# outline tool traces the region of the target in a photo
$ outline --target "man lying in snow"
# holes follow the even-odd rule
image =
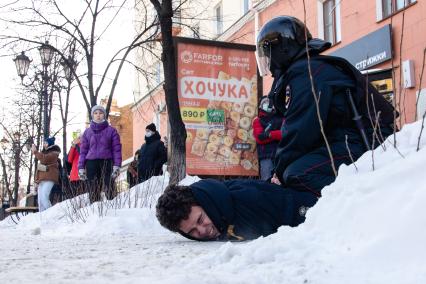
[[[157,202],[157,217],[161,225],[174,232],[178,232],[189,239],[204,241],[223,240],[232,240],[239,241],[251,239],[275,233],[280,226],[285,225],[294,227],[304,222],[307,209],[316,203],[317,197],[311,193],[285,189],[278,185],[258,180],[238,180],[221,181],[210,179],[204,179],[189,186],[169,185]]]

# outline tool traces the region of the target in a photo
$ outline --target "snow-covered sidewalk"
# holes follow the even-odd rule
[[[2,246],[0,262],[0,283],[9,283],[149,283],[174,282],[173,275],[180,276],[176,280],[185,278],[186,274],[196,273],[197,269],[186,271],[179,268],[191,259],[207,252],[211,252],[219,248],[223,244],[217,243],[202,243],[189,241],[172,234],[153,236],[134,234],[126,234],[97,237],[57,237],[53,238],[40,235],[23,234],[17,230],[2,230],[0,237],[0,242]]]
[[[422,136],[420,152],[416,150],[421,124],[417,123],[406,125],[397,135],[398,149],[392,146],[392,136],[385,144],[386,150],[380,146],[375,151],[366,153],[356,162],[357,170],[354,165],[340,167],[338,179],[331,185],[323,189],[323,196],[315,207],[307,211],[307,222],[295,228],[281,227],[276,234],[249,242],[237,243],[203,242],[189,241],[160,227],[155,217],[155,201],[167,182],[165,178],[157,177],[146,182],[152,185],[145,188],[146,183],[131,189],[129,197],[133,200],[148,200],[147,205],[125,206],[109,210],[103,217],[99,217],[97,207],[86,207],[83,202],[81,210],[86,214],[85,222],[70,223],[64,203],[58,204],[42,213],[27,215],[16,227],[7,219],[0,223],[0,283],[212,283],[255,283],[376,284],[411,284],[426,283],[426,185],[425,178],[426,152],[426,134]],[[192,183],[196,178],[189,176],[184,183]]]

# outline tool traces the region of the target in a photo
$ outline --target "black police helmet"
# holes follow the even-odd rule
[[[256,55],[258,63],[259,71],[262,76],[272,73],[273,74],[278,70],[283,70],[287,69],[294,59],[306,45],[306,40],[311,40],[312,36],[304,24],[304,23],[296,18],[289,16],[280,16],[271,20],[264,25],[260,31],[257,38]]]

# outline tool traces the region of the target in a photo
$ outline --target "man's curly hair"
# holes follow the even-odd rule
[[[187,219],[191,211],[192,206],[198,205],[191,190],[189,186],[169,185],[165,190],[163,194],[159,198],[156,207],[156,216],[162,226],[174,232],[179,232],[179,226],[182,220]]]

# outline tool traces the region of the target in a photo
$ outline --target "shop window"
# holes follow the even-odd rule
[[[377,18],[379,20],[390,16],[395,13],[416,2],[416,0],[376,0],[377,5],[378,9],[377,8],[379,14]]]
[[[341,32],[340,23],[340,1],[332,0],[318,0],[318,36],[326,41],[331,42],[333,45],[341,41],[341,35],[340,37]]]
[[[393,91],[392,74],[391,70],[386,70],[388,71],[375,72],[377,73],[371,74],[371,73],[367,75],[368,77],[368,81],[377,89],[379,93],[385,97],[391,104],[393,100]]]

